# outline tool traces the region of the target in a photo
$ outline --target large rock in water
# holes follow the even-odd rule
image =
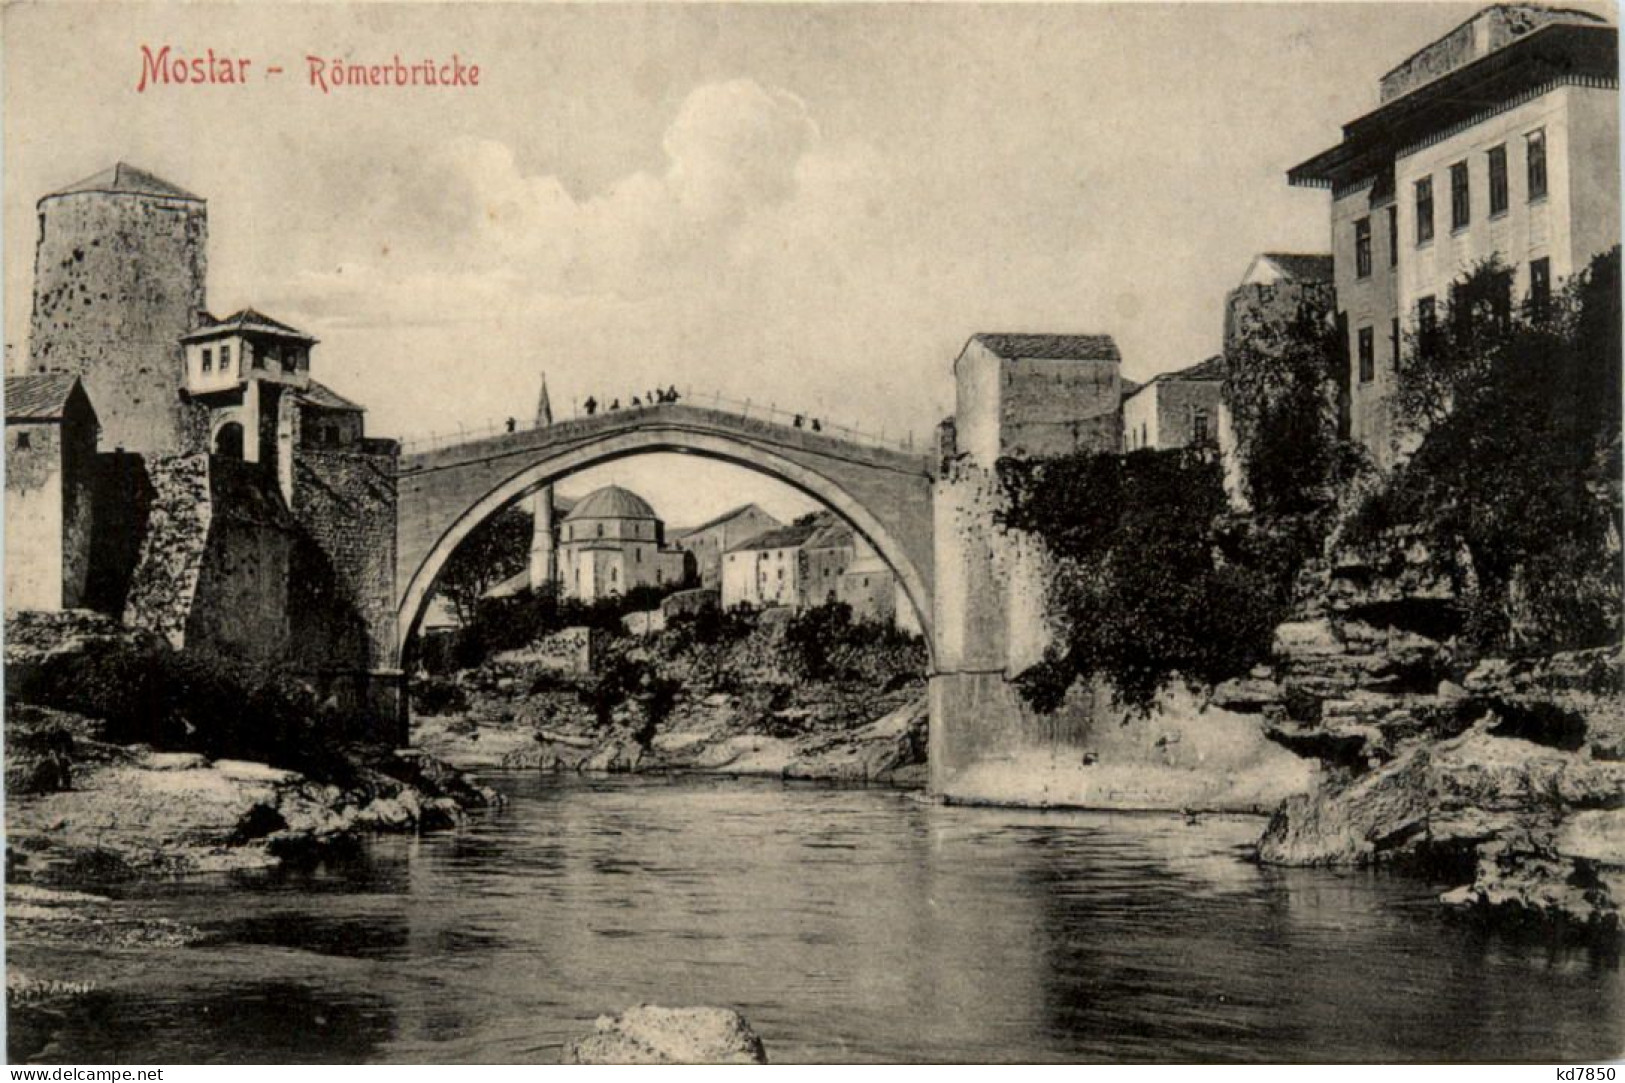
[[[1495,735],[1497,720],[1492,716],[1451,741],[1411,744],[1392,762],[1358,776],[1327,781],[1313,793],[1287,801],[1274,816],[1259,843],[1258,856],[1263,863],[1286,865],[1364,865],[1413,861],[1437,867],[1441,861],[1472,870],[1461,877],[1472,880],[1442,897],[1449,904],[1548,918],[1618,933],[1625,896],[1625,763]]]
[[[617,1017],[599,1016],[594,1032],[565,1046],[565,1064],[764,1064],[768,1062],[762,1042],[738,1011],[714,1007],[668,1008],[652,1005],[634,1006]]]

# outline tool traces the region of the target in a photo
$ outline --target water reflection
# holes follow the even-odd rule
[[[1595,1059],[1619,1052],[1624,1014],[1618,959],[1495,935],[1441,917],[1425,884],[1379,876],[1262,869],[1244,860],[1257,821],[1038,813],[933,807],[894,793],[716,780],[565,781],[521,774],[498,780],[515,798],[509,807],[449,835],[378,841],[363,862],[298,874],[142,888],[125,904],[205,927],[210,939],[185,951],[150,955],[126,969],[95,960],[113,979],[103,996],[56,1024],[49,1055],[81,1060],[246,1060],[547,1061],[598,1014],[641,1001],[737,1005],[757,1025],[776,1061]]]

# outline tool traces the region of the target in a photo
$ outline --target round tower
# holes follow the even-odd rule
[[[181,390],[186,380],[181,336],[195,327],[205,307],[207,220],[206,201],[154,176],[119,162],[110,169],[42,198],[38,203],[39,237],[37,241],[28,372],[67,371],[82,377],[102,426],[100,446],[156,455],[189,451]]]

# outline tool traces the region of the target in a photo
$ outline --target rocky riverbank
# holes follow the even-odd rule
[[[785,622],[712,617],[715,628],[683,623],[651,637],[593,634],[590,664],[561,671],[550,640],[495,655],[476,666],[416,683],[413,745],[458,767],[503,767],[551,771],[696,772],[918,787],[926,782],[926,705],[923,646],[912,641],[838,621],[820,647],[823,663],[808,673],[804,649],[788,642]],[[561,633],[572,645],[588,633],[583,629]]]
[[[686,772],[922,787],[926,780],[926,700],[919,690],[887,693],[829,697],[820,707],[799,706],[771,709],[752,696],[716,692],[697,697],[681,696],[671,713],[648,733],[636,705],[620,712],[611,726],[601,728],[568,692],[476,694],[467,713],[417,719],[412,743],[434,757],[462,769],[497,767],[552,771],[629,773]]]
[[[279,685],[246,686],[240,673],[208,659],[189,657],[93,613],[23,614],[6,621],[6,795],[8,882],[39,884],[92,884],[141,877],[260,868],[352,846],[363,832],[429,830],[455,824],[468,810],[500,802],[498,794],[424,753],[344,740],[330,720],[301,715],[300,689]],[[273,763],[230,752],[233,748],[268,750]],[[247,733],[256,724],[277,729]]]
[[[208,758],[196,752],[168,752],[102,741],[97,720],[18,703],[7,710],[8,743],[17,751],[7,766],[8,875],[11,880],[43,884],[95,883],[137,877],[262,868],[349,847],[365,832],[430,830],[454,825],[471,809],[499,803],[499,795],[429,756],[410,751],[359,755],[343,784],[315,781],[297,772],[250,761]]]
[[[1347,553],[1332,566],[1317,609],[1277,630],[1275,668],[1220,687],[1215,698],[1233,709],[1261,713],[1271,739],[1325,765],[1314,788],[1281,804],[1259,842],[1258,858],[1268,864],[1412,868],[1455,884],[1440,901],[1486,920],[1541,923],[1618,938],[1625,890],[1625,672],[1619,647],[1513,659],[1479,659],[1448,631],[1456,581],[1431,553],[1401,549],[1382,564]]]

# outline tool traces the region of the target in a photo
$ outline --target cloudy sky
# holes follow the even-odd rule
[[[122,158],[210,200],[210,308],[219,314],[250,304],[319,336],[317,377],[368,406],[371,433],[413,436],[530,412],[544,370],[557,408],[675,383],[921,437],[952,407],[951,360],[976,331],[1110,332],[1122,346],[1125,375],[1139,379],[1201,360],[1219,347],[1221,299],[1258,250],[1327,250],[1327,196],[1286,186],[1284,170],[1335,141],[1341,123],[1375,106],[1378,75],[1476,10],[1474,4],[1171,5],[625,5],[9,6],[5,13],[5,340],[25,351],[36,198]],[[456,55],[482,69],[478,88],[311,88],[306,56],[369,63]],[[138,93],[142,45],[252,59],[246,86],[157,86]],[[678,520],[706,515],[743,493],[726,471],[686,469],[686,499],[646,492]],[[660,477],[645,462],[614,475],[649,487]]]

